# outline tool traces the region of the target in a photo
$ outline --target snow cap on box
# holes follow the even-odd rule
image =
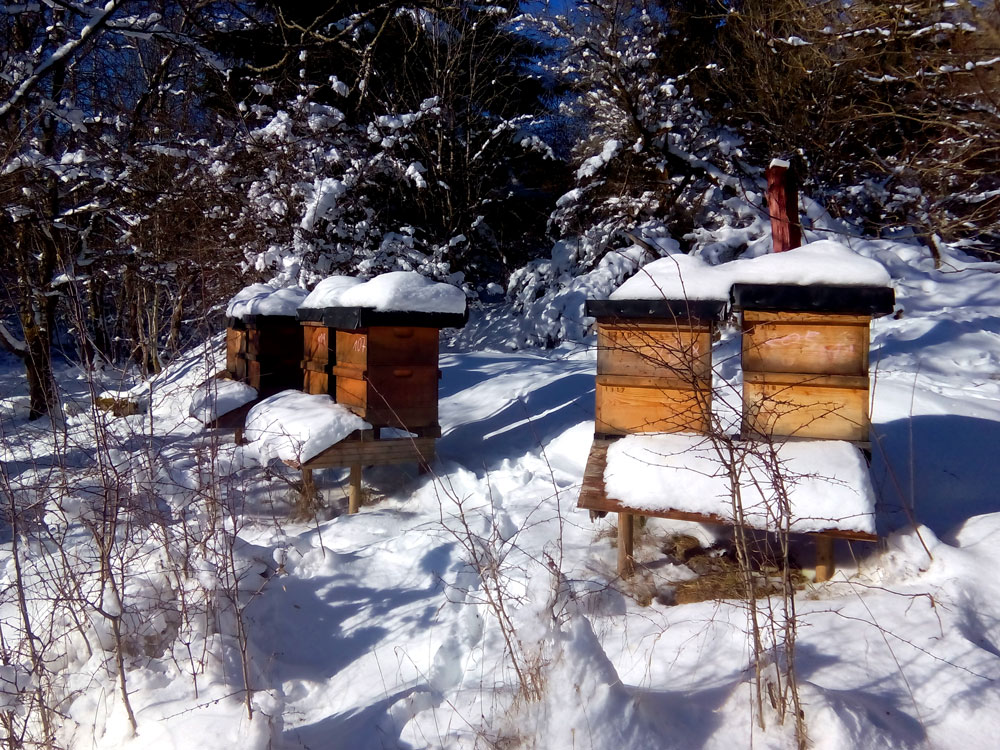
[[[731,287],[736,283],[761,284],[862,286],[889,286],[890,275],[879,262],[859,255],[846,245],[832,240],[819,240],[785,252],[768,254],[752,258],[740,259],[714,266],[690,255],[676,254],[648,263],[610,295],[612,300],[642,299],[728,300]]]
[[[466,297],[462,290],[449,284],[434,281],[414,271],[399,271],[383,274],[365,282],[350,277],[336,276],[323,280],[300,306],[305,308],[360,307],[381,311],[462,314],[466,309]]]
[[[284,316],[296,316],[296,311],[308,294],[307,290],[298,287],[280,288],[267,284],[259,283],[248,286],[235,295],[228,304],[226,313],[227,317],[240,319],[255,315]]]

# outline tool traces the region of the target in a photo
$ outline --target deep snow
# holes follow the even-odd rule
[[[186,579],[171,577],[171,556],[157,551],[158,525],[135,523],[135,572],[121,602],[126,632],[138,645],[125,660],[139,733],[132,737],[115,683],[107,618],[93,610],[81,628],[68,627],[56,662],[64,701],[58,739],[75,748],[391,748],[395,747],[680,748],[788,747],[789,727],[757,728],[750,705],[751,662],[744,605],[734,600],[670,606],[662,593],[693,574],[660,552],[668,536],[680,529],[708,543],[724,530],[651,519],[637,539],[638,576],[631,584],[616,580],[611,517],[594,523],[574,506],[593,429],[594,348],[567,344],[551,352],[451,351],[442,355],[441,438],[432,477],[419,477],[414,466],[367,469],[368,503],[357,516],[345,515],[344,471],[318,474],[330,510],[315,523],[290,523],[294,474],[246,463],[226,435],[210,434],[187,414],[195,387],[219,366],[217,341],[175,365],[149,386],[149,413],[116,419],[88,410],[93,389],[75,369],[61,371],[67,440],[48,424],[26,422],[23,378],[12,357],[0,353],[0,404],[4,501],[36,512],[61,546],[33,546],[27,577],[38,586],[61,550],[88,568],[86,524],[99,519],[106,488],[94,479],[95,433],[108,443],[104,454],[139,517],[154,510],[203,531]],[[809,735],[815,748],[991,748],[1000,729],[1000,470],[1000,286],[996,266],[950,254],[939,271],[925,250],[901,242],[856,240],[853,248],[889,268],[901,313],[873,323],[873,471],[883,545],[839,545],[837,580],[799,593],[796,663]],[[232,607],[227,608],[225,554],[213,555],[213,544],[232,551],[242,586],[255,717],[247,719]],[[717,387],[738,393],[737,340],[730,330],[717,345]],[[0,673],[0,711],[26,679],[22,665]],[[515,667],[538,680],[539,700],[519,695]],[[501,592],[512,635],[509,647],[491,604]],[[81,594],[106,612],[117,605],[96,587]],[[13,577],[9,529],[3,536],[4,586]],[[210,535],[212,502],[233,510]],[[0,617],[17,619],[9,594],[2,595]],[[716,398],[720,410],[738,398]],[[194,615],[181,618],[181,599]],[[116,385],[108,372],[100,389]]]

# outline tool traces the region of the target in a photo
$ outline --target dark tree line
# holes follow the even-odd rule
[[[702,252],[714,226],[741,221],[735,200],[758,182],[761,168],[776,152],[794,157],[810,196],[870,234],[909,226],[933,248],[950,241],[982,254],[997,250],[1000,234],[1000,9],[995,1],[651,0],[578,2],[566,13],[525,13],[515,0],[414,0],[240,3],[203,0],[84,2],[10,5],[0,11],[0,342],[25,361],[34,417],[56,407],[50,360],[54,349],[91,363],[130,361],[149,374],[197,332],[197,324],[238,286],[258,279],[309,285],[326,274],[410,269],[477,289],[528,266],[538,284],[554,283],[556,272],[529,265],[562,239],[573,259],[564,268],[590,269],[610,250],[643,235],[655,253],[657,235]],[[717,260],[741,252],[732,245]]]

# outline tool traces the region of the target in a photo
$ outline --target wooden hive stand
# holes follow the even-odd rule
[[[439,328],[465,326],[469,314],[379,311],[358,307],[328,307],[324,308],[300,308],[298,314],[303,340],[302,382],[305,393],[326,393],[371,424],[373,429],[337,445],[302,465],[306,490],[311,490],[311,469],[350,466],[350,512],[356,512],[363,466],[415,462],[425,471],[434,456],[434,440],[441,435],[438,420]],[[394,429],[412,433],[409,437],[386,436]]]
[[[870,392],[869,371],[870,325],[872,318],[890,313],[895,305],[892,288],[867,286],[735,284],[730,292],[734,309],[741,311],[743,387],[742,436],[761,439],[825,439],[850,441],[864,450],[870,459]],[[816,535],[816,581],[827,581],[834,572],[833,534]],[[864,541],[878,541],[872,534],[843,537]]]
[[[578,505],[600,516],[612,511],[618,514],[618,571],[625,578],[634,572],[633,548],[635,512],[618,504],[612,507],[607,504],[603,478],[607,446],[615,439],[630,434],[657,432],[708,432],[711,424],[712,368],[711,354],[713,332],[725,309],[723,301],[655,300],[587,300],[586,313],[596,319],[598,341],[595,416],[595,436]]]

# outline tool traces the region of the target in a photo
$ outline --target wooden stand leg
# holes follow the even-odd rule
[[[361,503],[362,467],[360,464],[352,464],[350,468],[349,489],[349,493],[348,497],[349,501],[349,514],[355,514],[359,511]]]
[[[243,437],[243,427],[236,427],[234,433],[234,439],[236,445],[240,445],[244,444]]]
[[[301,469],[302,479],[302,487],[301,491],[300,504],[302,508],[307,508],[311,507],[316,496],[316,489],[312,469]]]
[[[618,513],[618,573],[623,578],[630,578],[634,572],[634,516],[627,513]]]
[[[822,582],[830,580],[835,572],[834,561],[834,542],[833,538],[825,536],[815,536],[815,551],[816,555],[815,572],[815,582]]]

